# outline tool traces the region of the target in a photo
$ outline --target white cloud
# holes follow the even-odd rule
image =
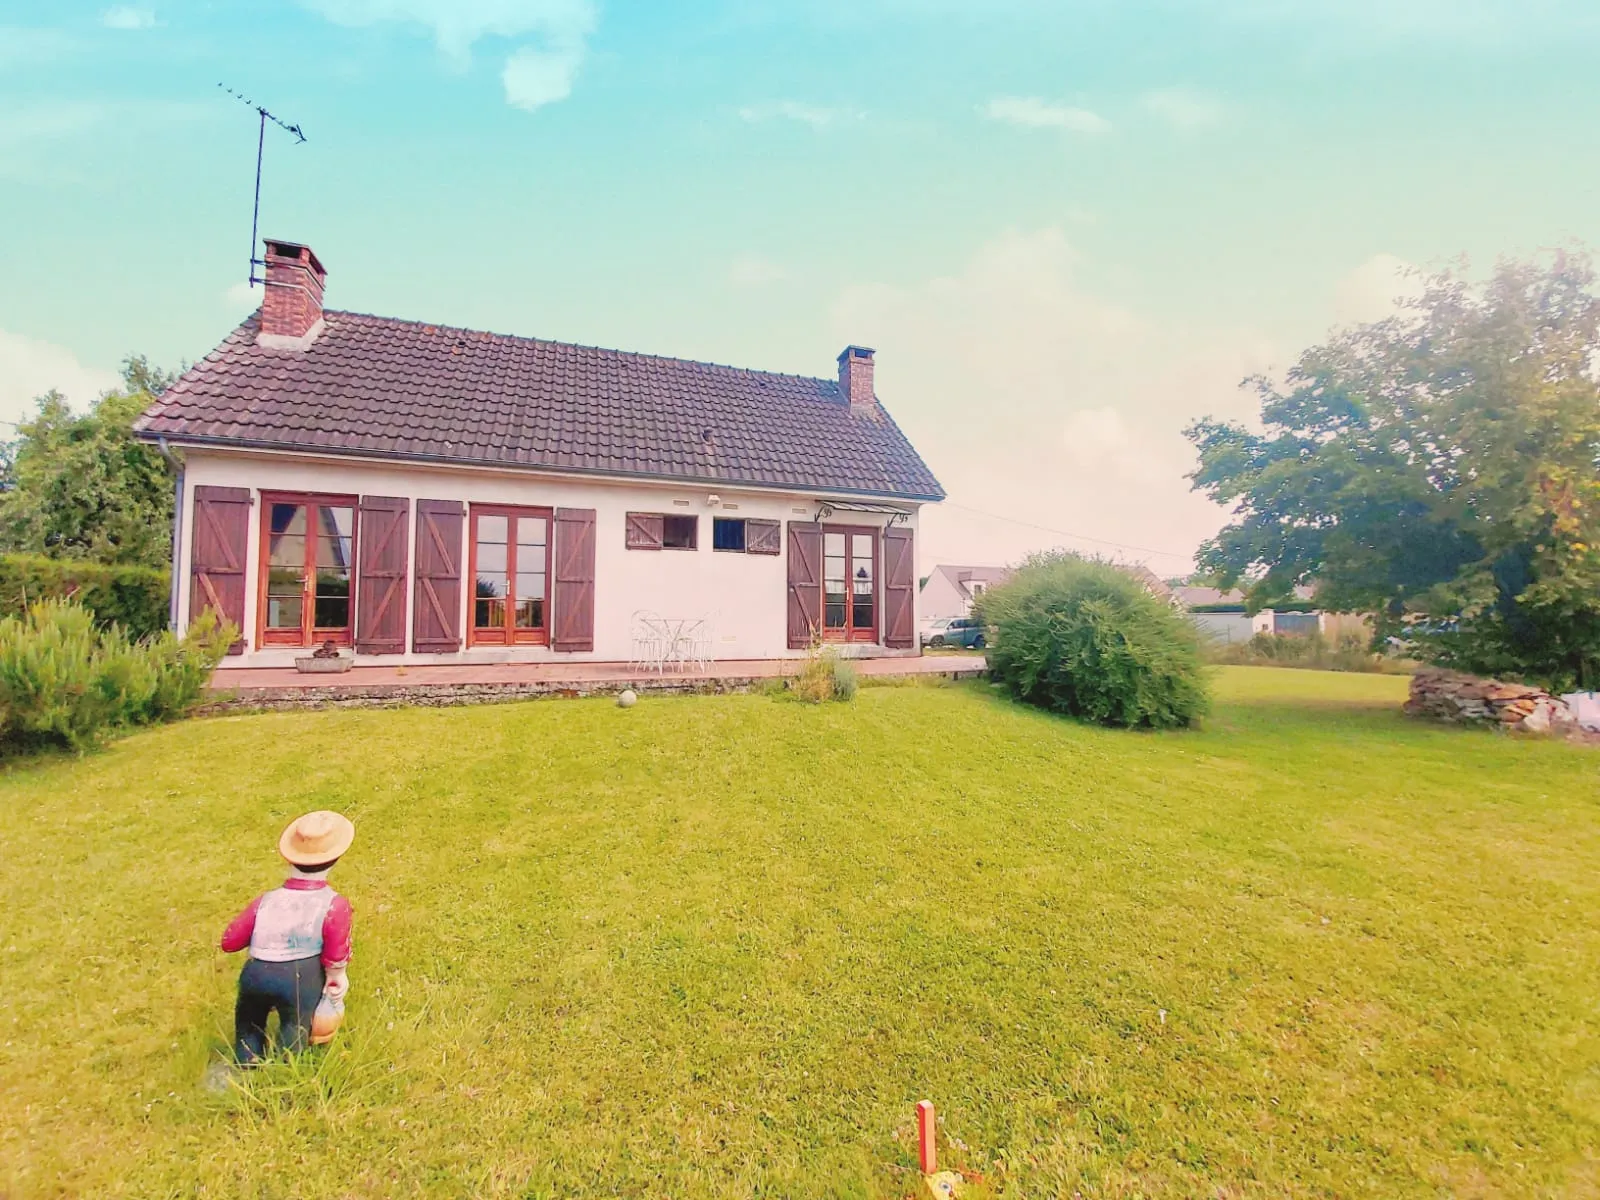
[[[1188,486],[1194,456],[1180,430],[1198,416],[1246,417],[1254,412],[1253,398],[1238,388],[1239,380],[1284,358],[1264,338],[1248,330],[1158,322],[1082,285],[1077,256],[1060,229],[1007,233],[984,246],[957,272],[906,286],[858,285],[841,294],[834,308],[834,342],[876,345],[878,392],[947,487],[951,503],[924,512],[922,568],[941,561],[1008,562],[1031,550],[1057,545],[1114,553],[1091,537],[1125,546],[1125,558],[1146,560],[1161,575],[1184,570],[1192,547],[1222,524],[1225,514]],[[1002,522],[967,510],[1001,514]]]
[[[748,254],[739,256],[730,264],[727,275],[728,282],[737,287],[759,287],[786,280],[791,274],[782,264],[758,255]]]
[[[1103,117],[1091,111],[1033,97],[996,97],[982,110],[989,119],[1026,127],[1056,129],[1085,134],[1102,134],[1111,130],[1111,123]]]
[[[469,61],[473,47],[481,38],[532,39],[510,53],[501,71],[507,103],[529,111],[568,97],[587,54],[587,42],[598,20],[595,0],[300,0],[305,6],[337,23],[356,27],[390,21],[419,26],[431,31],[442,53],[463,66]]]
[[[1334,295],[1334,317],[1339,324],[1351,325],[1377,322],[1402,311],[1404,302],[1419,296],[1424,286],[1415,265],[1390,254],[1380,252],[1354,268],[1336,283]]]
[[[0,423],[0,437],[9,438],[12,432],[10,425],[32,414],[36,398],[54,388],[62,393],[78,408],[85,407],[105,391],[118,386],[121,377],[115,372],[82,364],[66,349],[37,339],[0,330]]]
[[[261,301],[261,290],[246,281],[240,280],[230,285],[222,294],[220,299],[224,309],[242,316],[259,308]]]
[[[156,21],[153,11],[121,5],[107,9],[102,16],[102,24],[107,28],[119,30],[140,30],[155,27]]]
[[[1178,129],[1192,129],[1216,124],[1223,117],[1224,107],[1215,99],[1203,93],[1181,88],[1155,90],[1145,95],[1142,102],[1148,111]]]
[[[774,120],[786,120],[808,125],[817,131],[841,122],[864,119],[865,114],[857,110],[825,107],[789,100],[785,100],[741,107],[738,111],[740,118],[747,122],[756,123]]]
[[[508,58],[501,74],[507,102],[512,106],[531,111],[569,96],[583,56],[582,43],[555,49],[547,49],[530,46],[523,47]]]

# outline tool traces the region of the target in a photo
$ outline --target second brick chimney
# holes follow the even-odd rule
[[[289,242],[268,239],[265,244],[265,275],[258,341],[262,345],[286,348],[300,348],[309,344],[322,329],[325,269],[309,247]]]
[[[860,346],[850,345],[838,356],[840,392],[850,405],[852,413],[874,414],[878,411],[874,387],[874,350]]]

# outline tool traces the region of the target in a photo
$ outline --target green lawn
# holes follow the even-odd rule
[[[907,1196],[914,1101],[939,1103],[949,1158],[985,1175],[974,1196],[1556,1196],[1600,1193],[1600,830],[1596,751],[1413,725],[1397,715],[1404,679],[1231,668],[1204,732],[1155,736],[1105,732],[1016,708],[985,686],[864,688],[855,704],[810,708],[761,696],[555,702],[488,708],[246,716],[192,722],[139,734],[95,756],[12,766],[0,784],[0,1196]],[[347,1027],[328,1055],[258,1071],[244,1092],[216,1095],[198,1085],[228,1035],[237,961],[213,949],[225,920],[280,873],[272,848],[287,818],[316,806],[343,809],[360,832],[335,881],[357,906],[357,943]]]

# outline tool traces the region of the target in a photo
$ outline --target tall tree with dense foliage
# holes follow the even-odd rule
[[[55,390],[40,398],[35,416],[19,425],[17,440],[7,448],[4,464],[5,491],[0,492],[0,549],[162,567],[168,565],[174,489],[174,468],[156,448],[134,440],[131,423],[172,380],[172,375],[151,366],[142,356],[131,356],[124,364],[122,387],[103,395],[86,413],[75,413]]]
[[[1600,305],[1588,256],[1559,254],[1544,262],[1503,262],[1486,283],[1475,284],[1448,270],[1424,279],[1421,295],[1389,320],[1341,332],[1303,354],[1282,385],[1256,378],[1264,432],[1204,419],[1186,431],[1200,454],[1193,484],[1234,509],[1233,519],[1200,554],[1200,565],[1229,581],[1248,580],[1252,602],[1265,606],[1300,584],[1314,584],[1323,607],[1378,613],[1380,634],[1406,629],[1425,658],[1466,670],[1525,676],[1555,686],[1600,687],[1600,361]]]

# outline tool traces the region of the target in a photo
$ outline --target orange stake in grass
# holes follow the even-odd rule
[[[919,1169],[925,1176],[936,1174],[935,1113],[932,1101],[925,1100],[918,1103],[916,1107],[917,1116]]]

